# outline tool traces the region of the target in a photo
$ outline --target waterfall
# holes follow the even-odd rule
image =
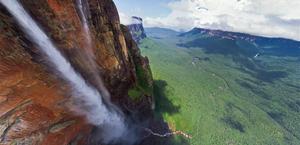
[[[87,9],[85,9],[84,5],[83,0],[78,0],[76,1],[78,6],[78,7],[81,19],[82,19],[82,22],[85,35],[87,49],[88,48],[90,49],[92,46],[92,39],[90,33],[89,27],[86,14]],[[87,4],[86,7],[88,6]]]
[[[85,60],[86,68],[92,73],[91,75],[97,84],[95,85],[101,90],[101,94],[105,102],[106,103],[112,107],[117,108],[113,106],[114,105],[110,103],[110,95],[105,87],[97,69],[97,65],[94,59],[95,59],[95,55],[94,55],[92,39],[87,18],[88,12],[89,11],[88,4],[86,0],[76,0],[76,4],[79,12],[79,16],[80,16],[83,29],[84,32],[85,44],[84,48],[79,49],[79,51],[83,53],[80,54],[80,58],[81,56],[82,60]]]
[[[111,141],[119,138],[126,132],[126,127],[123,116],[116,112],[106,107],[101,98],[101,94],[97,90],[87,83],[79,73],[77,73],[70,63],[60,52],[45,33],[31,17],[17,0],[0,0],[0,3],[7,8],[7,9],[13,16],[18,23],[23,29],[24,33],[29,36],[30,39],[40,50],[49,60],[47,60],[55,66],[56,71],[60,73],[62,78],[69,82],[69,83],[73,88],[73,93],[72,97],[80,103],[81,110],[76,112],[85,116],[90,123],[99,127],[104,126],[105,128],[109,128],[110,132],[107,132],[111,136],[106,136],[106,139]]]

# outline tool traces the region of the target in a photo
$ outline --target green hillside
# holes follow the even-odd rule
[[[222,40],[218,41],[207,38],[197,38],[197,42],[202,45],[193,45],[193,47],[187,47],[183,45],[176,45],[180,42],[189,42],[192,38],[169,36],[171,37],[153,38],[144,39],[140,46],[143,55],[149,58],[152,71],[155,82],[156,111],[157,115],[162,114],[164,119],[173,130],[181,130],[193,136],[193,139],[186,139],[182,142],[177,141],[179,145],[185,144],[198,145],[281,145],[285,144],[292,145],[300,145],[300,77],[299,58],[287,56],[283,57],[267,55],[256,58],[251,57],[255,53],[248,51],[251,47],[243,42],[238,43]]]

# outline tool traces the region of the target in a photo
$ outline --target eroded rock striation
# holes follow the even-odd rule
[[[138,118],[142,118],[141,114],[150,114],[153,107],[152,90],[152,77],[147,58],[141,56],[139,49],[133,39],[127,27],[120,25],[118,13],[112,0],[89,0],[85,6],[88,11],[87,19],[90,30],[92,42],[91,49],[86,48],[85,35],[77,5],[75,0],[19,0],[24,7],[39,24],[77,71],[91,84],[100,90],[99,83],[95,77],[95,72],[94,68],[96,68],[96,74],[102,77],[104,84],[111,96],[111,100],[127,114],[134,112]],[[92,125],[88,124],[84,117],[74,114],[69,108],[73,102],[70,97],[71,87],[68,83],[61,79],[57,72],[53,71],[52,67],[47,60],[23,32],[9,12],[4,7],[0,5],[0,144],[32,144],[55,145],[80,144],[87,144],[93,127]],[[92,58],[96,64],[92,69],[86,60]],[[83,53],[90,54],[88,59]]]

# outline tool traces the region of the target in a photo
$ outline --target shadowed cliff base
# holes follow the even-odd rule
[[[171,100],[167,99],[167,94],[170,95],[171,91],[167,90],[167,82],[162,80],[155,80],[153,85],[155,101],[156,105],[154,112],[151,117],[144,116],[148,119],[142,119],[136,117],[135,112],[130,112],[126,121],[129,129],[125,135],[120,140],[105,145],[189,145],[188,140],[187,140],[190,136],[181,131],[173,130],[170,128],[169,124],[165,122],[165,120],[163,116],[164,114],[173,115],[179,112],[181,106],[174,105]],[[103,128],[94,128],[89,139],[89,145],[99,145],[99,143],[103,142],[103,138],[98,138],[102,136],[105,137],[105,131],[103,131]]]
[[[167,82],[163,80],[155,80],[154,83],[154,94],[156,107],[155,108],[155,116],[153,120],[149,123],[149,126],[152,131],[161,135],[175,131],[170,128],[169,124],[165,122],[163,115],[164,114],[173,115],[178,113],[180,109],[180,106],[176,105],[173,104],[171,100],[167,98],[167,94],[173,93],[171,91],[167,90]],[[146,135],[139,145],[187,145],[189,144],[186,137],[185,138],[182,134],[180,135],[174,135],[166,137],[160,137],[149,134],[146,133]]]

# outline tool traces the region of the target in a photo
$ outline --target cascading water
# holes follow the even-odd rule
[[[7,8],[7,9],[14,17],[25,33],[29,36],[31,41],[38,46],[43,53],[48,57],[50,63],[52,63],[55,67],[56,71],[58,71],[65,80],[68,81],[73,88],[73,93],[72,97],[81,103],[80,107],[85,109],[76,112],[82,114],[80,115],[84,115],[91,124],[99,126],[104,126],[112,132],[107,132],[106,141],[108,142],[120,138],[126,132],[126,127],[123,116],[112,109],[108,109],[106,105],[102,101],[100,93],[94,88],[87,83],[80,74],[75,71],[75,70],[68,61],[58,50],[49,38],[25,10],[21,4],[16,0],[0,0],[0,3]]]
[[[81,19],[82,19],[82,22],[85,35],[87,49],[88,48],[90,49],[92,46],[92,39],[91,37],[88,23],[86,13],[87,10],[85,9],[83,0],[78,0],[76,1],[78,6],[78,7]]]
[[[114,107],[110,102],[110,95],[107,90],[104,86],[101,77],[99,77],[99,73],[97,70],[97,66],[95,61],[95,57],[93,49],[93,43],[89,26],[87,18],[88,12],[89,11],[88,4],[86,0],[76,0],[76,3],[82,23],[84,33],[83,37],[84,35],[85,43],[84,48],[78,50],[82,52],[80,55],[85,62],[86,64],[86,68],[92,73],[91,75],[95,81],[98,88],[99,89],[101,90],[101,94],[105,101],[107,103]]]
[[[90,72],[89,77],[92,78],[92,82],[93,82],[97,89],[99,89],[104,100],[105,104],[109,105],[111,107],[109,108],[114,108],[115,110],[119,110],[116,106],[111,103],[110,99],[110,95],[108,91],[104,85],[102,79],[99,75],[100,74],[95,59],[96,59],[95,54],[94,55],[95,50],[93,50],[94,45],[87,18],[89,14],[89,5],[87,1],[88,0],[76,0],[76,4],[78,12],[78,14],[81,20],[83,31],[84,42],[84,46],[81,46],[81,48],[77,48],[78,52],[78,56],[79,56],[81,60],[84,60],[85,68],[89,74]]]

